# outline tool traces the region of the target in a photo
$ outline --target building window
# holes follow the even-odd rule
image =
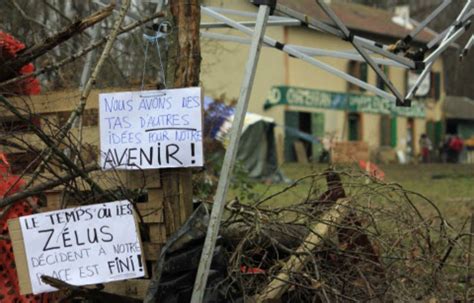
[[[349,61],[348,66],[348,73],[353,76],[365,82],[367,82],[368,76],[368,72],[367,63],[363,62],[355,61]],[[356,85],[349,82],[348,83],[348,91],[351,92],[363,92],[366,90]]]
[[[415,97],[422,98],[429,98],[433,99],[437,101],[440,99],[441,93],[441,73],[437,72],[432,72],[425,77],[418,87],[414,95]],[[407,71],[407,79],[406,84],[407,92],[414,86],[418,79],[421,72],[413,71]]]
[[[441,74],[438,72],[431,72],[430,76],[431,78],[431,83],[430,90],[428,94],[429,97],[437,101],[440,99],[440,94],[441,94],[440,90],[441,82]]]
[[[360,114],[356,113],[349,113],[348,116],[348,140],[351,141],[360,141],[362,136],[361,135],[361,118]]]
[[[380,90],[384,90],[386,89],[386,85],[382,78],[377,74],[376,80],[376,84],[377,88],[382,89]],[[379,67],[384,73],[387,77],[388,79],[389,74],[389,70],[388,66],[379,66]]]
[[[391,117],[388,115],[382,115],[380,118],[380,146],[395,147],[396,147],[397,143],[397,118],[395,117]]]

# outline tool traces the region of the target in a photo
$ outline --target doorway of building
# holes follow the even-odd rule
[[[306,134],[312,134],[311,128],[312,129],[311,117],[311,113],[303,112],[299,112],[299,131],[300,131]],[[305,140],[301,140],[304,146],[308,159],[312,159],[312,143]]]
[[[285,136],[284,145],[285,161],[293,162],[297,160],[294,145],[296,141],[302,142],[308,159],[318,159],[321,152],[321,144],[313,144],[312,139],[318,138],[321,139],[324,135],[324,113],[315,113],[291,111],[285,111]]]
[[[351,141],[360,141],[361,139],[361,118],[359,113],[349,113],[348,116],[348,140]]]

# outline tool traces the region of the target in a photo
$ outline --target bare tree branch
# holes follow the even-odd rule
[[[7,72],[0,74],[0,80],[4,81],[10,78],[14,72],[23,66],[44,54],[58,45],[64,42],[83,31],[87,28],[101,21],[112,14],[113,9],[113,5],[110,5],[105,8],[83,19],[77,21],[62,31],[52,36],[45,39],[42,43],[34,45],[19,52],[16,57],[3,63],[0,67],[0,69]]]
[[[100,40],[90,45],[86,48],[58,62],[54,64],[51,64],[41,69],[38,69],[34,72],[16,77],[0,83],[0,88],[5,87],[14,83],[31,77],[36,76],[52,71],[56,70],[67,64],[72,62],[85,55],[91,51],[103,45],[107,42],[108,37],[105,37]],[[159,12],[152,15],[141,20],[135,22],[121,29],[118,35],[123,35],[121,34],[127,33],[148,22],[154,19],[159,18],[164,16],[163,12]]]

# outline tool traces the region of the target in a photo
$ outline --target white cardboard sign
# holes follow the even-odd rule
[[[24,242],[28,268],[33,294],[54,291],[57,289],[41,282],[41,276],[46,275],[62,280],[73,285],[87,285],[141,277],[145,275],[140,239],[137,233],[132,204],[128,201],[117,201],[113,202],[86,206],[55,211],[20,217],[20,224]]]
[[[149,169],[179,167],[196,167],[203,166],[202,138],[202,113],[201,88],[197,87],[163,90],[108,93],[99,95],[100,137],[101,154],[100,161],[102,169],[126,169],[130,170],[139,169]]]

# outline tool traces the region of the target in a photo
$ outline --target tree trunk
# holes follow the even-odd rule
[[[170,0],[167,9],[167,15],[172,26],[171,33],[167,36],[168,50],[166,56],[166,76],[165,85],[158,83],[158,88],[176,88],[198,86],[201,60],[199,35],[200,19],[200,8],[198,0]],[[162,186],[164,195],[163,206],[167,238],[182,226],[192,212],[192,176],[191,169],[166,169],[161,171]],[[154,273],[144,302],[155,302],[157,299],[157,292],[158,286],[157,275]]]
[[[199,82],[200,65],[201,61],[199,36],[200,18],[200,11],[199,0],[174,0],[169,2],[167,14],[172,27],[171,32],[168,37],[168,50],[166,58],[166,88],[176,88],[198,86]],[[164,217],[166,226],[167,236],[173,234],[186,220],[190,215],[192,211],[192,191],[191,180],[192,176],[191,169],[168,169],[161,172],[163,182],[164,198]],[[163,84],[159,86],[163,89]]]
[[[200,8],[198,0],[172,0],[169,5],[169,12],[172,17],[171,21],[173,25],[172,32],[170,36],[170,41],[167,64],[167,85],[174,88],[194,86],[199,86],[199,81],[200,65],[201,61],[199,36],[200,18]]]

